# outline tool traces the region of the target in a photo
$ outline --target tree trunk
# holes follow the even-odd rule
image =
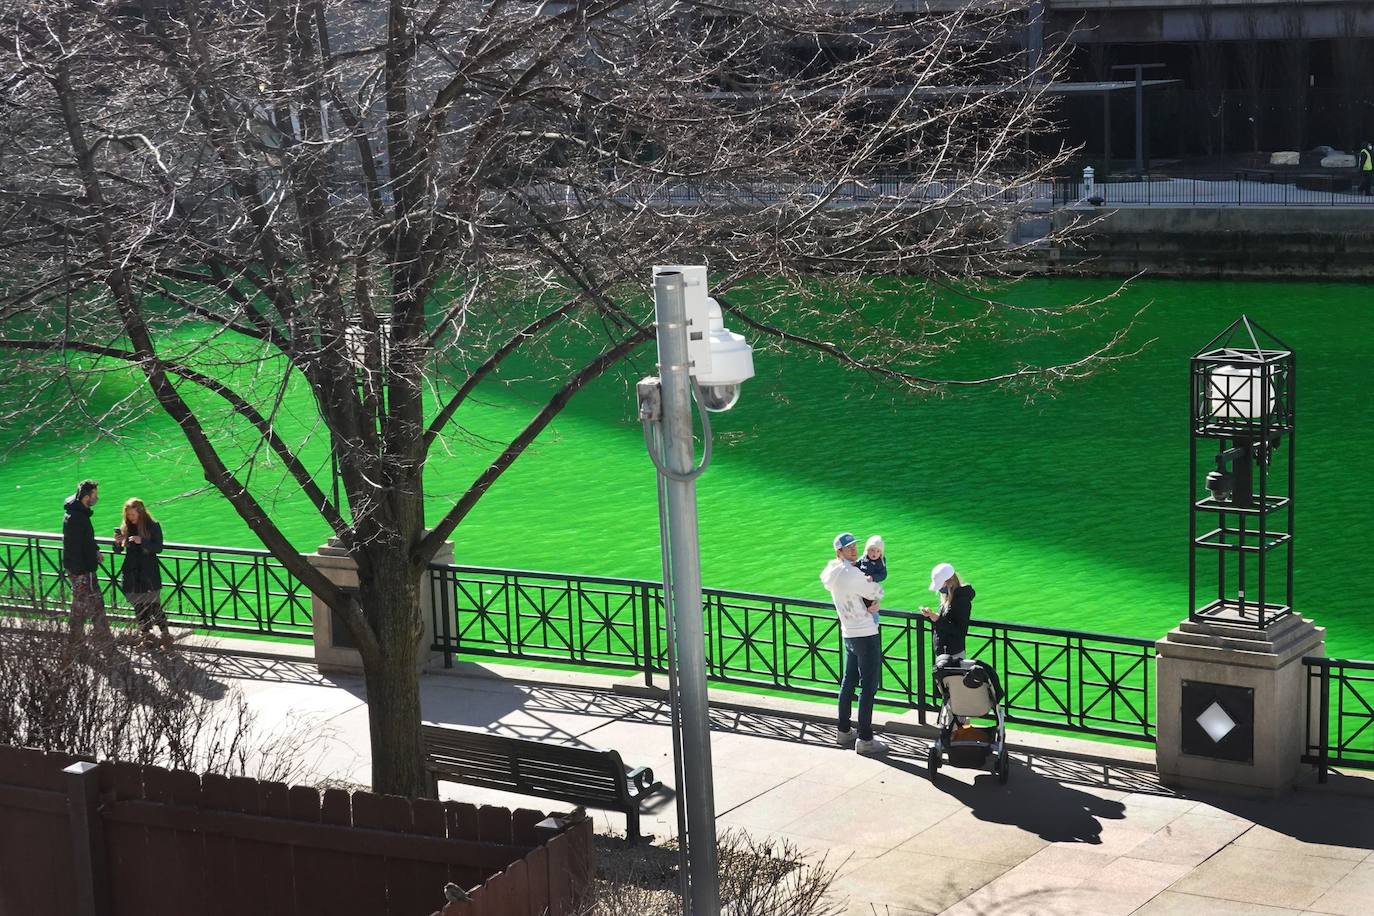
[[[420,629],[419,574],[409,574],[410,565],[394,561],[377,563],[378,581],[362,584],[359,596],[364,615],[378,631],[381,658],[364,666],[372,753],[372,787],[375,792],[413,797],[428,796],[429,790],[419,739],[421,716],[420,686],[416,670]]]

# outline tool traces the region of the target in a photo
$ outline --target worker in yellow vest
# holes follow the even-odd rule
[[[1359,150],[1359,166],[1361,174],[1360,192],[1366,196],[1371,196],[1371,181],[1374,177],[1374,143],[1368,143]]]

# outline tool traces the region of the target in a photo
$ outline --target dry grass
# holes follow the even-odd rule
[[[823,861],[812,861],[786,840],[752,837],[735,831],[721,835],[718,847],[722,904],[728,916],[830,916],[843,910],[828,894],[835,872]],[[597,870],[592,899],[578,916],[680,916],[678,851],[675,845],[626,847],[621,839],[597,836]]]

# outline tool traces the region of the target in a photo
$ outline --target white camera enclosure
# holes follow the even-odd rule
[[[690,375],[704,388],[737,388],[743,382],[754,376],[751,347],[743,336],[730,331],[725,327],[719,303],[708,295],[707,267],[699,265],[665,265],[653,267],[654,276],[667,272],[679,272],[683,278],[687,322]],[[719,410],[728,409],[738,397],[737,389],[731,397],[721,397],[717,399],[724,406],[707,408]]]

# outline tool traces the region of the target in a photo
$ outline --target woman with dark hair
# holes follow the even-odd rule
[[[123,553],[125,558],[121,573],[121,589],[135,610],[143,642],[152,644],[154,623],[158,625],[163,633],[158,648],[170,649],[173,641],[160,599],[161,584],[159,554],[164,546],[161,525],[151,516],[142,500],[133,497],[124,503],[122,524],[114,530],[115,554]]]

